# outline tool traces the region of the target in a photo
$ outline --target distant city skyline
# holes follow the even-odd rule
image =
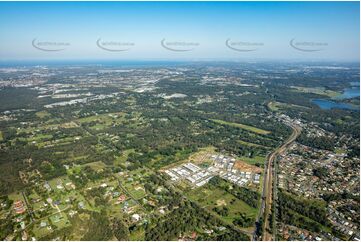
[[[360,23],[359,2],[0,2],[0,61],[39,60],[186,60],[284,60],[359,61],[360,43]]]

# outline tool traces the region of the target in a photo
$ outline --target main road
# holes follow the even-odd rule
[[[292,123],[287,122],[286,124],[291,127],[293,132],[287,140],[272,153],[267,156],[265,167],[262,196],[261,208],[260,208],[257,220],[258,225],[261,217],[263,224],[259,225],[263,227],[262,241],[268,241],[273,240],[272,235],[269,231],[273,231],[270,227],[268,216],[271,214],[271,210],[273,198],[273,169],[274,163],[276,158],[281,154],[294,142],[301,132],[301,127],[296,125]],[[256,237],[256,230],[253,237],[254,240],[258,240],[257,235]]]

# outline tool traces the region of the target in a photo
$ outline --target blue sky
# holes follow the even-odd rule
[[[359,2],[86,2],[0,2],[0,60],[65,59],[117,59],[122,60],[175,59],[267,59],[298,60],[359,61],[360,25]],[[36,47],[45,42],[61,44],[66,43],[62,51],[44,51],[34,48],[31,42],[35,39]],[[171,51],[162,47],[161,42],[163,38],[168,45],[177,42],[198,44],[190,48],[178,45],[175,49],[193,49],[189,51]],[[112,42],[108,47],[115,49],[124,48],[113,43],[130,43],[128,50],[119,52],[105,50],[98,47],[96,41],[100,38],[102,44]],[[243,43],[235,47],[242,49],[257,49],[253,51],[236,51],[227,47],[225,43],[227,39],[235,43]],[[295,43],[305,44],[300,49],[321,49],[318,51],[301,51],[291,47],[290,42],[293,38]],[[315,48],[315,44],[322,44],[322,48]],[[46,46],[45,49],[54,49],[54,46]],[[254,48],[255,43],[259,44]]]

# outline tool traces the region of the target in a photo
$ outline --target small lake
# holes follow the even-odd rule
[[[360,90],[359,86],[345,89],[343,93],[335,98],[339,100],[345,99],[348,99],[356,97],[359,97],[360,95]]]
[[[319,106],[321,109],[328,110],[333,109],[331,108],[340,109],[355,110],[360,111],[360,107],[355,106],[347,103],[337,102],[329,100],[323,99],[315,99],[311,102]],[[358,97],[360,96],[360,90],[359,83],[352,83],[351,82],[352,86],[351,88],[346,88],[342,94],[334,98],[336,100],[343,100]]]
[[[333,108],[340,109],[357,110],[359,111],[359,107],[350,104],[344,103],[340,103],[328,100],[322,99],[315,99],[311,102],[317,105],[322,109],[327,110],[329,110]]]

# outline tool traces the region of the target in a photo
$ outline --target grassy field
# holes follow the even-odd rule
[[[48,139],[51,139],[53,136],[49,134],[39,134],[32,137],[26,138],[19,138],[19,140],[25,141],[27,142],[38,141],[36,142]]]
[[[315,87],[313,88],[309,87],[291,86],[293,88],[300,92],[307,93],[312,93],[320,95],[324,95],[333,98],[341,94],[342,93],[334,91],[330,90],[325,89],[327,88],[321,87]]]
[[[25,205],[24,197],[23,199],[23,197],[21,193],[22,192],[15,192],[8,195],[8,197],[9,199],[15,201],[13,202],[20,200],[24,202]]]
[[[70,226],[71,224],[67,217],[65,213],[61,212],[51,216],[49,218],[53,225],[54,225],[58,228],[56,229],[61,229],[65,227]]]
[[[265,146],[260,145],[245,141],[241,140],[237,141],[241,144],[248,146],[259,147],[267,147]]]
[[[278,111],[280,109],[279,106],[279,102],[269,102],[267,105],[268,108],[272,111]]]
[[[55,178],[51,180],[48,181],[49,184],[52,189],[56,191],[57,191],[61,190],[57,188],[57,185],[60,184],[64,187],[64,185],[62,181],[62,178],[64,177],[58,177],[56,178]],[[65,188],[61,189],[62,190]]]
[[[43,118],[51,116],[49,115],[51,114],[46,111],[38,111],[40,112],[36,112],[35,114],[37,117],[42,119]]]
[[[33,190],[32,190],[30,195],[27,196],[28,200],[29,198],[31,202],[32,199],[41,199],[41,197]]]
[[[75,137],[65,137],[67,138],[55,139],[55,140],[53,139],[49,141],[40,142],[38,140],[36,146],[40,148],[47,146],[49,146],[58,145],[56,146],[65,145],[72,143],[76,141]]]
[[[145,232],[143,227],[140,227],[130,233],[130,235],[129,240],[134,241],[139,241],[144,240]]]
[[[134,153],[136,151],[133,149],[127,149],[129,150],[124,150],[120,156],[115,159],[114,164],[114,165],[118,166],[116,165],[121,165],[121,164],[125,165],[126,159],[127,161],[128,156],[130,153]]]
[[[124,115],[125,117],[125,113],[109,113],[107,114],[95,115],[78,119],[77,122],[81,123],[82,124],[94,123],[95,122],[96,123],[92,125],[91,124],[90,129],[95,130],[101,130],[115,124],[116,125],[120,124],[125,120]]]
[[[251,126],[238,123],[234,123],[221,120],[213,119],[211,120],[219,124],[233,126],[231,127],[236,127],[249,131],[259,134],[268,134],[271,132]]]
[[[347,150],[340,148],[336,148],[335,151],[337,154],[343,154],[347,153]]]
[[[30,206],[32,206],[34,211],[37,211],[43,207],[43,205],[44,201],[40,201],[36,203],[32,203],[32,205]]]
[[[196,152],[190,154],[186,159],[182,159],[178,161],[165,166],[163,166],[161,170],[165,170],[173,168],[185,163],[191,162],[198,165],[205,164],[209,164],[213,163],[209,156],[211,154],[217,154],[215,150],[215,147],[211,146],[207,146],[209,147],[205,147],[201,148]],[[162,156],[159,156],[159,160],[162,159]]]
[[[45,236],[51,234],[53,231],[54,230],[50,230],[46,227],[48,226],[42,227],[40,227],[40,225],[41,221],[40,221],[34,225],[32,231],[34,234],[36,238],[36,239],[40,239]],[[43,220],[49,225],[49,221],[47,219]]]
[[[134,185],[131,183],[127,183],[126,182],[125,187],[130,194],[131,194],[134,199],[138,200],[144,197],[145,197],[146,193],[143,186],[139,185]]]
[[[71,232],[68,234],[71,234],[71,237],[69,237],[69,240],[81,240],[83,236],[86,232],[88,228],[88,224],[90,217],[90,215],[85,213],[82,213],[72,219],[72,223]]]
[[[83,165],[83,167],[88,166],[92,168],[93,170],[98,171],[103,169],[107,166],[101,161],[96,161],[98,162],[94,162],[88,163]]]
[[[259,163],[263,164],[264,163],[266,158],[263,156],[256,156],[252,158],[243,156],[239,157],[239,159],[251,165],[255,165],[255,164]]]
[[[220,217],[225,221],[231,223],[237,218],[238,218],[240,213],[244,214],[248,217],[255,218],[257,213],[257,209],[251,207],[242,201],[243,200],[238,199],[231,194],[224,190],[208,185],[202,187],[188,191],[186,194],[189,199],[198,203],[205,208],[211,211],[213,208],[218,207],[226,206],[229,210],[228,215]]]
[[[30,125],[26,127],[21,127],[21,128],[17,130],[17,134],[20,134],[25,133],[27,134],[32,133],[30,134],[38,133],[42,133],[46,132],[50,130],[57,130],[60,128],[68,129],[71,128],[75,128],[79,126],[74,122],[62,123],[62,120],[55,120],[54,118],[53,122],[47,122],[43,124],[35,125]],[[60,122],[55,124],[54,123],[54,122]]]
[[[273,101],[267,104],[268,109],[270,109],[272,111],[279,111],[280,109],[295,108],[299,108],[308,109],[308,107],[297,105],[284,103]]]

